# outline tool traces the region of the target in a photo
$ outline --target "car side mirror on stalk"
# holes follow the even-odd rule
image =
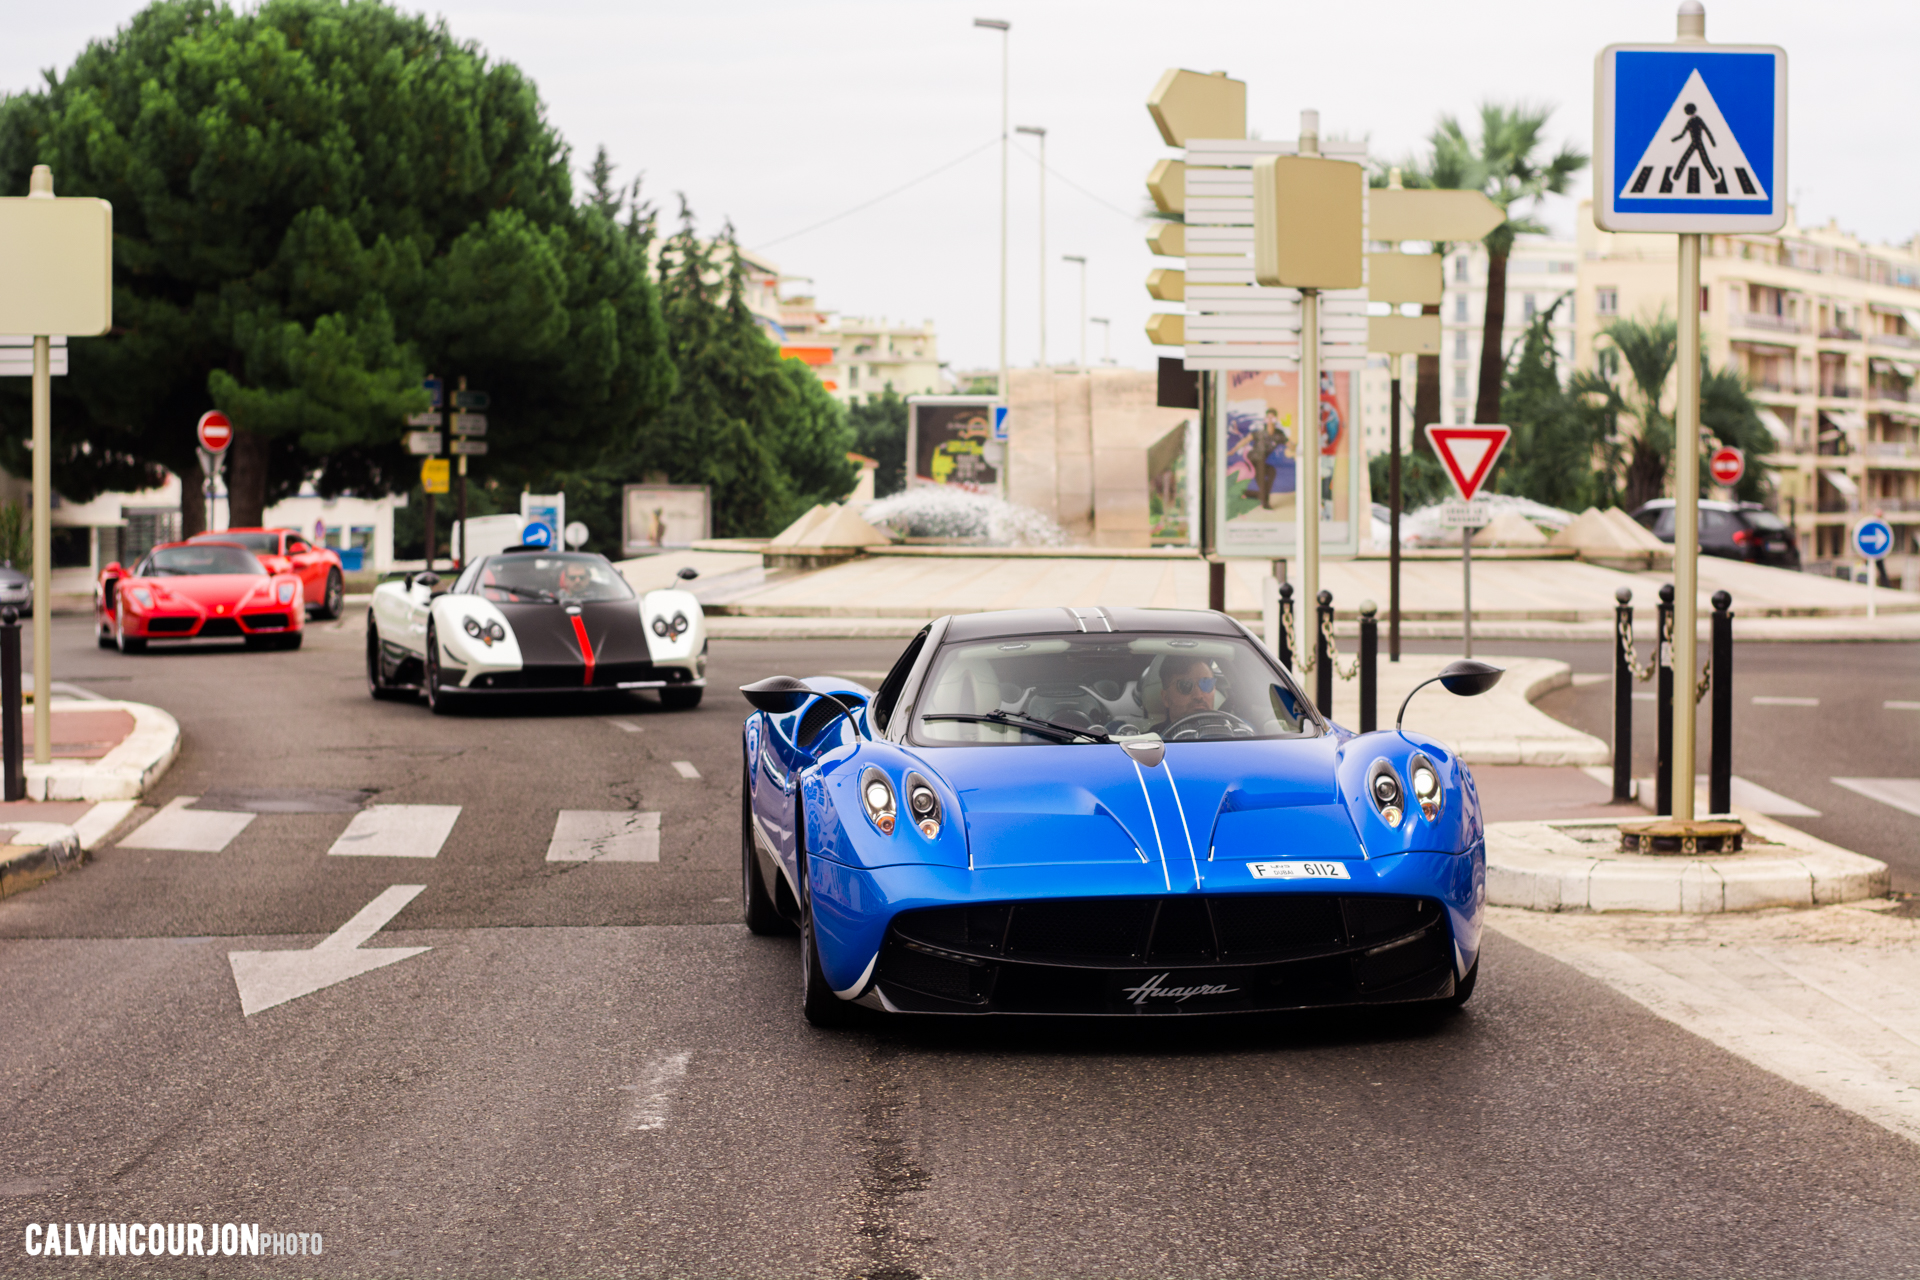
[[[1446,690],[1458,696],[1477,696],[1495,687],[1504,673],[1504,669],[1471,659],[1461,659],[1450,663],[1437,675],[1422,682],[1409,692],[1396,719],[1396,732],[1401,729],[1405,712],[1414,695],[1428,684],[1440,682]]]
[[[802,681],[789,676],[776,675],[740,687],[741,692],[752,706],[761,711],[776,715],[787,714],[797,709],[810,697],[819,696],[833,702],[854,727],[858,735],[861,731],[854,709],[837,695],[815,690]]]
[[[429,569],[412,575],[409,580],[409,585],[420,585],[431,589],[439,584],[441,577]]]
[[[698,577],[698,570],[690,566],[686,566],[678,570],[676,576],[682,580],[691,580]]]

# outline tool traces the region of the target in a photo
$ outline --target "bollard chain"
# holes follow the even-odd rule
[[[1314,669],[1315,655],[1310,649],[1303,653],[1299,643],[1294,621],[1294,612],[1290,609],[1283,609],[1281,615],[1283,629],[1287,639],[1289,652],[1293,657],[1300,673],[1303,677],[1312,673]]]
[[[1695,693],[1695,700],[1696,704],[1707,694],[1711,687],[1712,679],[1712,658],[1711,649],[1709,645],[1709,652],[1707,660],[1703,667],[1700,679],[1696,686]]]
[[[1633,635],[1629,623],[1622,617],[1617,622],[1617,630],[1621,642],[1624,660],[1632,680],[1642,682],[1650,680],[1654,673],[1657,662],[1657,655],[1643,668],[1638,667],[1635,662],[1636,654]]]
[[[1359,669],[1359,658],[1357,654],[1347,670],[1342,671],[1340,667],[1340,656],[1333,628],[1332,613],[1330,609],[1321,626],[1321,632],[1326,642],[1328,656],[1333,673],[1343,681],[1353,680],[1357,676]]]

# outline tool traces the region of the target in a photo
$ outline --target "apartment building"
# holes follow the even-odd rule
[[[1444,263],[1443,336],[1441,359],[1441,422],[1452,424],[1471,423],[1477,401],[1490,260],[1483,243],[1454,246]],[[1575,288],[1578,277],[1579,244],[1542,237],[1521,236],[1508,259],[1502,354],[1512,351],[1536,316]],[[1571,372],[1579,297],[1569,297],[1556,310],[1549,327],[1564,373]],[[1411,373],[1403,393],[1412,396]]]
[[[940,367],[935,327],[931,319],[919,325],[836,317],[833,312],[820,309],[812,296],[786,298],[781,304],[782,354],[805,361],[835,398],[849,405],[879,394],[889,385],[901,396],[938,393],[948,388]]]
[[[1896,581],[1913,570],[1920,513],[1920,253],[1920,238],[1903,245],[1870,245],[1836,226],[1801,227],[1790,210],[1787,226],[1777,234],[1708,237],[1702,246],[1702,348],[1712,367],[1735,367],[1745,375],[1778,446],[1764,461],[1776,469],[1778,511],[1794,525],[1804,560],[1818,567],[1853,559],[1846,543],[1853,523],[1877,510],[1892,524],[1897,540],[1887,570]],[[1676,269],[1674,236],[1601,233],[1583,204],[1580,228],[1578,364],[1589,369],[1611,358],[1600,331],[1617,317],[1650,317],[1675,310]]]

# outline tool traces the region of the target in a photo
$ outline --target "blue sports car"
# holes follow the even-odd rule
[[[1468,770],[1440,742],[1397,730],[1358,735],[1327,722],[1250,631],[1222,613],[1062,607],[938,618],[914,638],[876,691],[844,678],[774,676],[743,688],[752,707],[743,730],[742,891],[745,922],[755,934],[800,932],[805,1016],[816,1025],[842,1025],[871,1011],[919,1014],[1192,1015],[1411,1002],[1464,1003],[1475,985],[1486,882],[1481,808]],[[1454,693],[1479,693],[1497,681],[1500,669],[1462,661],[1438,678]]]

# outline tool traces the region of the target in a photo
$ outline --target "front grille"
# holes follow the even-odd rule
[[[197,620],[190,617],[164,617],[148,619],[147,628],[148,634],[184,634],[192,631]]]
[[[232,617],[208,618],[203,624],[198,634],[198,638],[229,637],[238,637],[244,635],[237,621]]]
[[[289,616],[282,613],[254,613],[242,615],[241,620],[251,631],[286,630],[291,624]]]
[[[517,671],[493,673],[479,677],[473,682],[476,688],[500,690],[558,690],[588,688],[611,689],[625,683],[652,682],[687,683],[693,678],[684,667],[657,667],[649,663],[620,663],[595,666],[591,686],[584,682],[584,665],[575,664],[531,664]]]
[[[1436,901],[1411,897],[1282,893],[1005,902],[918,909],[895,916],[876,971],[878,983],[895,1006],[912,1011],[1083,1014],[1233,1012],[1437,998],[1453,991],[1452,946],[1444,910]],[[1162,998],[1159,991],[1191,989],[1204,994]]]

